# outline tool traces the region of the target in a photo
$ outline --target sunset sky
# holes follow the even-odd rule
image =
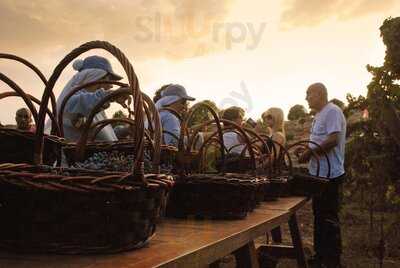
[[[286,113],[295,104],[307,105],[305,101],[305,90],[310,83],[319,81],[325,83],[329,91],[329,97],[344,100],[347,92],[355,95],[366,94],[366,86],[371,78],[364,67],[368,64],[382,65],[385,49],[379,35],[379,28],[386,17],[400,15],[400,0],[279,0],[273,1],[217,0],[187,1],[173,0],[145,0],[141,1],[121,0],[117,1],[105,0],[22,1],[2,0],[0,4],[0,52],[12,53],[28,59],[36,65],[49,77],[57,63],[70,51],[84,42],[94,40],[106,40],[120,48],[129,58],[139,78],[142,90],[151,96],[157,88],[166,83],[178,83],[184,85],[190,94],[199,100],[210,99],[220,106],[238,105],[246,109],[248,115],[255,119],[270,106],[282,107]],[[0,71],[10,77],[28,93],[40,98],[44,88],[35,75],[20,64],[1,59]],[[14,98],[2,101],[2,110],[0,117],[1,123],[13,123],[15,111],[24,104]],[[69,65],[55,88],[56,97],[74,72]],[[122,67],[110,56],[115,70],[122,74]],[[109,55],[97,50],[83,55],[99,54]],[[10,91],[3,82],[0,91]]]

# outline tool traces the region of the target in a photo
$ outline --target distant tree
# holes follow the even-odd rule
[[[299,104],[297,104],[290,108],[288,115],[288,119],[291,121],[298,120],[298,119],[307,117],[307,112],[304,106]]]
[[[203,108],[199,108],[195,113],[192,118],[189,124],[191,126],[200,124],[213,118],[211,114],[207,109]],[[202,103],[206,104],[212,108],[219,114],[220,111],[214,102],[209,100],[205,100],[200,103]]]
[[[300,118],[298,121],[299,124],[304,125],[306,121],[306,118],[302,117],[304,118]]]
[[[127,118],[127,115],[121,110],[116,111],[113,115],[112,118],[116,119],[123,118]]]
[[[118,119],[127,118],[127,116],[123,111],[119,110],[115,112],[112,117],[114,119]],[[121,125],[125,125],[125,124],[120,122],[116,122],[111,124],[113,128],[114,127]]]
[[[256,122],[257,124],[255,128],[255,129],[258,133],[265,134],[269,135],[270,133],[270,129],[267,125],[262,119],[258,119]]]
[[[342,112],[346,107],[343,101],[342,101],[338,99],[334,98],[335,99],[330,99],[332,100],[328,101],[336,105],[342,109]]]
[[[400,86],[397,81],[400,77],[400,17],[387,19],[380,28],[383,41],[386,46],[385,62],[382,66],[376,67],[368,65],[367,70],[372,74],[372,80],[368,86],[368,92],[366,96],[354,97],[348,94],[347,99],[349,104],[346,110],[353,109],[360,111],[367,110],[369,115],[354,126],[350,125],[348,129],[349,138],[346,147],[346,175],[348,183],[354,190],[361,193],[361,206],[369,209],[369,249],[379,261],[379,267],[383,267],[384,258],[389,255],[395,243],[390,234],[397,232],[400,222],[400,218],[392,219],[387,217],[389,211],[400,213],[400,178],[399,174],[400,150],[400,118],[398,114],[400,110]],[[350,196],[355,196],[353,192]]]
[[[286,141],[289,142],[294,140],[295,136],[293,133],[286,133]]]

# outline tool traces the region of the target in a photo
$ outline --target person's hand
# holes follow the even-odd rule
[[[119,97],[114,100],[122,106],[122,107],[126,108],[130,106],[132,101],[131,96],[129,95],[123,95]]]
[[[310,160],[312,152],[311,149],[308,149],[300,148],[295,151],[295,154],[298,158],[298,162],[301,163],[306,163]]]
[[[306,148],[301,147],[297,147],[294,151],[295,156],[298,158],[300,157],[300,155],[304,153],[305,149]]]
[[[258,123],[257,123],[255,127],[255,131],[258,133],[262,133],[266,131],[264,130],[262,125]]]
[[[105,110],[109,108],[110,106],[110,102],[107,102],[103,104],[102,109]]]

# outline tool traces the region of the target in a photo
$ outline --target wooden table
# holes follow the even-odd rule
[[[293,246],[279,245],[263,245],[256,249],[260,252],[266,253],[269,255],[273,256],[277,259],[284,258],[289,258],[297,260],[298,267],[304,268],[308,267],[305,256],[300,231],[298,226],[296,214],[297,210],[304,206],[310,199],[308,198],[303,198],[297,202],[293,202],[299,198],[297,197],[291,197],[287,198],[266,204],[266,209],[271,210],[287,210],[289,216],[288,224]],[[271,230],[272,238],[273,242],[278,243],[282,243],[282,236],[280,226]],[[286,200],[283,202],[281,201]]]
[[[215,267],[219,259],[231,253],[235,254],[238,267],[259,267],[255,252],[254,239],[263,235],[279,225],[293,221],[293,214],[306,202],[305,198],[297,197],[291,198],[283,198],[277,201],[263,204],[244,219],[232,221],[189,220],[167,219],[157,226],[156,234],[147,247],[134,251],[110,255],[73,256],[51,255],[16,255],[4,253],[0,253],[0,267],[10,267],[51,268],[55,267],[60,268],[82,267],[86,268],[121,267],[138,267],[142,268],[151,267]]]

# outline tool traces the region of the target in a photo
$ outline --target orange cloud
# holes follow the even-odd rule
[[[0,50],[5,52],[24,53],[31,55],[36,55],[50,51],[58,50],[63,52],[68,51],[86,41],[98,39],[108,40],[134,56],[141,59],[162,57],[177,59],[198,56],[222,49],[223,45],[219,42],[213,42],[213,25],[217,22],[223,20],[232,1],[228,0],[215,1],[211,0],[195,1],[157,0],[135,1],[123,0],[112,2],[105,0],[80,1],[76,0],[54,1],[41,0],[33,1],[24,1],[2,0],[0,4],[0,33],[1,37]]]
[[[281,16],[281,26],[284,28],[293,28],[301,26],[315,26],[326,20],[333,18],[339,20],[349,19],[357,17],[361,17],[373,13],[381,13],[391,11],[395,5],[396,1],[392,0],[377,1],[375,0],[355,0],[351,1],[343,0],[285,0],[284,4],[286,7]]]

